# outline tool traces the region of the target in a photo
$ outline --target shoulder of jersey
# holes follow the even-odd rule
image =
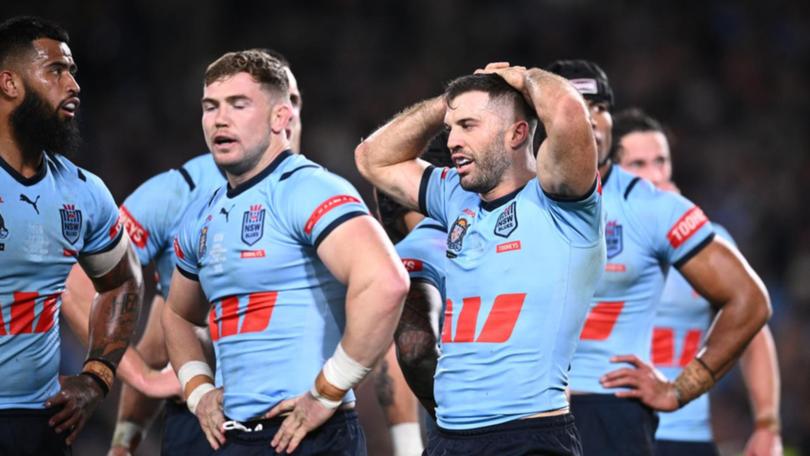
[[[316,176],[329,176],[340,177],[330,172],[318,164],[301,155],[292,155],[283,163],[284,169],[278,176],[278,183],[292,183],[306,180]]]
[[[98,176],[76,165],[64,156],[58,154],[54,155],[47,154],[45,159],[50,172],[61,179],[65,179],[69,182],[78,182],[87,183],[92,180],[101,180]]]
[[[624,200],[634,200],[652,197],[658,190],[647,180],[629,173],[617,165],[614,165],[609,176],[609,188],[619,193],[617,196]]]

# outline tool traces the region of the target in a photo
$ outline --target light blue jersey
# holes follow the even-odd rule
[[[470,429],[493,425],[568,406],[565,394],[570,362],[598,279],[604,267],[605,253],[601,195],[596,181],[591,192],[579,201],[558,201],[545,194],[535,178],[511,194],[490,202],[483,202],[477,194],[462,190],[457,170],[428,168],[423,176],[419,198],[421,211],[449,228],[446,243],[446,304],[442,338],[442,350],[435,378],[438,424],[446,429]]]
[[[216,192],[201,215],[184,220],[176,244],[177,270],[192,280],[198,280],[207,298],[214,306],[210,330],[218,350],[218,361],[222,371],[225,414],[232,419],[244,421],[258,417],[281,401],[308,392],[324,363],[333,353],[342,336],[345,323],[345,286],[335,279],[316,254],[317,247],[337,226],[355,217],[368,215],[368,210],[353,187],[343,179],[330,173],[303,156],[285,151],[255,177],[233,189],[224,186]],[[343,401],[355,400],[351,391]]]
[[[605,235],[607,247],[607,266],[598,286],[572,363],[571,390],[577,392],[600,393],[613,393],[616,389],[604,389],[599,382],[600,377],[622,366],[610,362],[610,358],[617,355],[634,354],[645,360],[649,360],[653,322],[669,265],[681,266],[713,239],[714,233],[712,226],[700,208],[678,194],[658,190],[648,181],[636,177],[617,166],[613,166],[606,177],[604,185]]]
[[[434,286],[440,292],[443,302],[445,297],[445,270],[446,232],[444,226],[429,218],[425,218],[413,228],[411,232],[395,246],[405,268],[409,274],[411,281],[424,281]]]
[[[42,166],[36,175],[26,179],[0,158],[0,296],[0,409],[19,408],[34,409],[43,408],[46,399],[59,391],[58,373],[60,361],[59,314],[66,276],[79,258],[108,251],[116,247],[122,238],[115,201],[102,181],[96,176],[79,168],[62,156],[45,154]]]
[[[167,298],[172,273],[174,269],[174,257],[173,242],[184,214],[189,208],[200,210],[201,206],[206,204],[215,190],[225,184],[226,180],[214,161],[210,152],[187,161],[181,168],[167,171],[150,178],[129,195],[120,208],[121,220],[131,239],[142,265],[146,265],[154,261],[158,275],[159,290],[163,297]]]
[[[185,214],[190,213],[198,214],[206,206],[215,190],[224,185],[227,181],[209,153],[205,153],[190,160],[178,169],[173,169],[159,174],[147,180],[128,196],[120,208],[120,218],[130,237],[140,261],[144,265],[154,262],[157,274],[158,291],[165,300],[168,296],[172,273],[175,268],[173,241],[176,237]],[[217,362],[215,374],[215,383],[221,386],[221,371]]]
[[[674,380],[688,363],[694,358],[702,344],[715,313],[710,303],[695,291],[680,273],[672,271],[667,278],[656,316],[653,334],[651,359],[653,364],[670,380]],[[659,423],[656,433],[656,439],[665,440],[700,442],[712,442],[709,395],[704,394],[677,411],[659,413]],[[732,236],[722,227],[714,223],[714,229],[719,236],[733,243]]]

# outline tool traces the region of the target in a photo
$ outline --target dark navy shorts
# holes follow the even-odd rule
[[[658,416],[653,410],[634,399],[618,398],[611,394],[572,394],[571,399],[571,410],[576,419],[576,425],[582,438],[582,446],[585,455],[624,456],[640,455],[651,456],[654,451],[654,437],[658,424]]]
[[[179,403],[167,399],[165,407],[165,415],[161,449],[161,456],[199,455],[204,456],[212,454],[214,451],[207,440],[196,416],[189,411],[185,403]]]
[[[468,430],[447,430],[439,427],[437,432],[432,434],[425,453],[429,456],[468,456],[473,455],[490,456],[494,455],[505,456],[544,455],[579,456],[583,453],[572,414],[556,416],[517,420],[497,425]]]
[[[655,456],[678,456],[682,455],[693,456],[719,456],[719,452],[714,442],[691,442],[683,441],[661,440],[655,440]]]
[[[357,413],[351,409],[347,411],[337,411],[331,418],[318,428],[308,433],[292,455],[299,456],[367,456],[365,436],[359,423]],[[243,423],[248,428],[255,429],[258,424],[263,425],[261,430],[249,432],[236,430],[230,430],[225,433],[226,443],[214,454],[219,455],[273,456],[278,455],[270,444],[284,419],[279,417],[269,420],[260,420]]]
[[[48,424],[48,420],[58,410],[42,409],[6,409],[0,411],[0,455],[7,456],[63,456],[72,454],[70,447],[66,445],[65,440],[69,434],[68,430],[58,435]]]

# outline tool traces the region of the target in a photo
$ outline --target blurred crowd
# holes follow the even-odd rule
[[[775,313],[771,321],[782,368],[782,419],[785,446],[798,454],[810,454],[810,307],[810,194],[803,183],[810,175],[810,2],[651,2],[571,0],[496,2],[445,0],[400,2],[344,0],[286,3],[252,1],[204,3],[191,1],[71,2],[13,0],[4,6],[4,18],[25,12],[54,19],[69,29],[82,87],[82,125],[85,144],[75,162],[101,175],[119,201],[150,175],[180,164],[205,150],[200,124],[200,101],[204,66],[227,50],[269,46],[287,55],[304,94],[302,152],[352,181],[368,197],[371,190],[355,171],[352,151],[359,140],[405,105],[442,91],[444,82],[494,61],[506,60],[528,66],[542,66],[558,58],[586,58],[598,62],[607,72],[616,93],[617,109],[638,105],[663,122],[669,131],[673,152],[676,182],[711,218],[727,227],[770,291]],[[721,448],[730,455],[740,450],[752,427],[744,386],[735,372],[713,394],[715,432]],[[110,399],[77,445],[77,454],[104,452],[115,420]],[[82,354],[71,355],[71,343],[67,343],[64,369],[77,371]]]

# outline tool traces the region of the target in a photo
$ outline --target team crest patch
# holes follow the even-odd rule
[[[81,232],[82,216],[81,211],[75,208],[75,205],[71,204],[64,204],[62,209],[59,209],[63,236],[70,244],[75,244],[78,240]]]
[[[461,216],[457,218],[449,232],[447,242],[447,257],[451,258],[455,258],[462,249],[463,239],[467,232],[469,226],[469,222]]]
[[[253,245],[261,239],[263,235],[263,231],[265,216],[265,211],[259,203],[255,205],[251,205],[249,211],[244,212],[243,217],[241,237],[242,241],[248,245]]]
[[[623,241],[622,226],[615,221],[612,221],[607,223],[605,230],[607,257],[609,259],[614,257],[621,253],[623,249]]]
[[[506,238],[513,233],[518,226],[518,222],[516,214],[516,201],[514,201],[506,207],[497,220],[494,230],[495,235]]]
[[[201,258],[205,255],[207,246],[207,238],[208,226],[205,226],[201,229],[198,244],[198,257]]]

